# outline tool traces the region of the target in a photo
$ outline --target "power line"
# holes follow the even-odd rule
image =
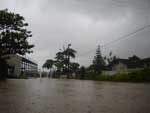
[[[136,30],[121,37],[117,38],[117,39],[107,43],[101,46],[101,48],[107,47],[108,46],[112,44],[122,40],[125,39],[132,38],[130,36],[144,30],[145,29],[149,27],[150,27],[150,25],[145,25],[145,26],[140,28]],[[85,54],[81,54],[77,56],[80,57],[88,54],[96,50],[94,49],[93,49],[89,51],[84,53]]]
[[[103,46],[100,47],[103,48],[117,42],[124,39],[131,38],[130,36],[144,30],[145,29],[149,27],[150,27],[150,25],[147,25],[134,31],[119,38],[108,43],[103,45]]]

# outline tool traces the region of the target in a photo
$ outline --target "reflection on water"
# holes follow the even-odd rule
[[[150,84],[142,83],[139,84],[135,83],[125,83],[103,82],[88,81],[72,80],[65,80],[45,79],[30,79],[26,80],[8,80],[4,82],[0,82],[0,113],[150,113]]]

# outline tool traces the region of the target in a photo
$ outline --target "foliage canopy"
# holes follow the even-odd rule
[[[24,17],[14,13],[10,12],[9,13],[7,9],[0,11],[0,54],[1,56],[9,54],[17,54],[24,55],[25,53],[29,53],[33,52],[31,50],[32,47],[33,49],[34,45],[28,43],[28,37],[31,37],[31,31],[28,31],[26,28],[28,25],[25,21]]]

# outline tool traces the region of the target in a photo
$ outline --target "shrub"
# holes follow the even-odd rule
[[[127,74],[128,73],[121,73],[110,76],[111,75],[95,75],[95,76],[94,80],[92,77],[92,80],[108,81],[116,81],[131,82],[150,82],[150,69],[144,69],[142,70],[134,71]]]

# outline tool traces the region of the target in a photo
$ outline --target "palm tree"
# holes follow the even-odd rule
[[[61,61],[56,61],[58,60],[54,61],[54,64],[57,69],[57,71],[56,71],[58,76],[57,77],[59,78],[64,68],[64,63]],[[56,77],[56,76],[55,75],[55,77]]]
[[[66,60],[65,61],[66,66],[69,71],[70,67],[70,58],[75,58],[76,57],[75,54],[77,53],[76,50],[75,50],[71,48],[70,49],[71,44],[68,44],[68,46],[63,52],[64,55]]]
[[[63,52],[57,52],[56,55],[55,59],[58,61],[63,61],[64,60],[64,56]]]
[[[59,52],[57,53],[56,54],[55,60],[56,58],[56,60],[54,64],[60,72],[63,68],[64,70],[64,62],[65,60],[63,52]]]
[[[46,60],[46,61],[43,65],[42,67],[45,68],[50,69],[49,73],[51,77],[51,70],[54,64],[54,61],[51,59],[50,59]]]

